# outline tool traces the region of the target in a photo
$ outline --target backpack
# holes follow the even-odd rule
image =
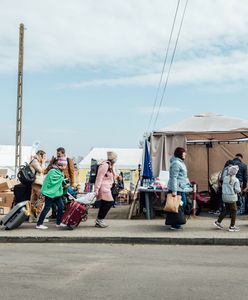
[[[98,161],[95,159],[91,159],[91,165],[90,169],[89,182],[90,184],[94,184],[96,180],[97,175],[99,167],[103,162],[107,162],[109,165],[109,162],[107,161]]]
[[[32,171],[29,164],[27,163],[24,164],[26,165],[21,165],[19,168],[17,175],[17,177],[22,184],[26,185],[30,185],[35,181],[36,177],[34,173]]]

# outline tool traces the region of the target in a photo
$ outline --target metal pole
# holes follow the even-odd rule
[[[23,65],[24,43],[24,24],[20,24],[19,31],[19,46],[18,67],[18,72],[17,93],[17,102],[16,123],[16,141],[15,162],[15,174],[17,174],[17,170],[18,168],[21,164],[21,158],[22,150],[21,152],[22,142],[22,111],[23,89]]]

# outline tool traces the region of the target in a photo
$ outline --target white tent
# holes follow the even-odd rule
[[[175,148],[179,146],[187,148],[188,154],[186,162],[188,166],[190,176],[200,184],[202,188],[207,188],[208,180],[210,174],[222,169],[223,165],[226,160],[231,158],[237,153],[242,153],[246,162],[248,162],[248,142],[242,143],[242,139],[248,139],[248,120],[237,119],[211,113],[196,115],[179,123],[170,126],[153,132],[151,136],[151,150],[154,175],[158,176],[160,170],[168,170],[170,157],[172,156]]]
[[[107,152],[109,151],[113,151],[117,153],[118,157],[116,165],[115,164],[116,169],[134,169],[134,170],[138,169],[138,165],[141,164],[142,160],[142,155],[143,149],[129,148],[93,148],[79,164],[79,169],[91,168],[90,167],[92,158],[98,160],[105,160],[107,157]]]
[[[7,169],[8,169],[8,175],[10,176],[14,175],[15,169],[15,146],[13,145],[0,145],[0,168]],[[30,146],[22,146],[22,156],[21,161],[22,163],[30,161],[32,153],[32,147]]]

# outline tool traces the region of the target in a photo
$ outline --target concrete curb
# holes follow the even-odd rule
[[[182,238],[160,237],[98,237],[41,237],[19,236],[5,237],[1,236],[0,239],[0,243],[76,243],[109,244],[132,244],[130,245],[139,244],[143,244],[170,245],[210,245],[243,246],[248,246],[248,239],[244,238]]]

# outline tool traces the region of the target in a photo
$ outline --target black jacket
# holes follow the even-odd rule
[[[247,184],[247,165],[240,160],[240,159],[236,157],[232,160],[229,160],[226,162],[224,167],[226,167],[230,165],[238,165],[239,169],[238,174],[237,172],[236,176],[240,182],[241,186],[243,189],[246,188]]]

